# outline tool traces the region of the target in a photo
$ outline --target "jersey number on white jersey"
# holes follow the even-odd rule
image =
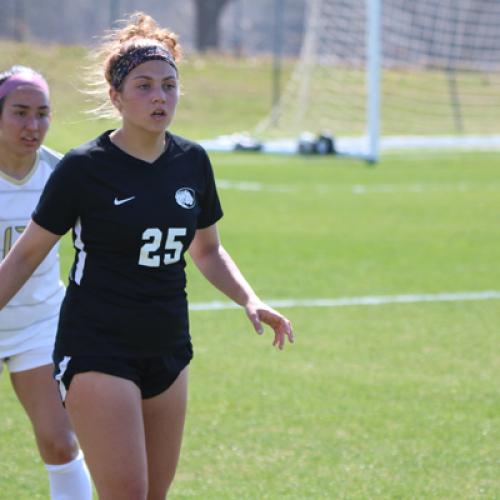
[[[4,254],[4,258],[10,250],[12,246],[15,241],[13,241],[13,230],[15,235],[20,235],[24,230],[26,226],[10,226],[5,229],[3,241],[4,241],[3,256]]]
[[[142,240],[145,241],[140,250],[140,254],[138,263],[143,266],[150,267],[159,267],[161,264],[160,255],[154,255],[160,248],[163,237],[162,231],[158,228],[147,228],[142,235]],[[165,252],[163,255],[163,265],[169,265],[177,262],[180,260],[183,248],[183,243],[175,238],[187,235],[187,228],[168,228],[165,244]]]

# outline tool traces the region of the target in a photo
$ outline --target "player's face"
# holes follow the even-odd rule
[[[130,124],[150,132],[163,134],[165,130],[171,123],[174,117],[179,95],[179,84],[176,70],[170,65],[164,61],[158,60],[153,60],[141,64],[132,70],[125,79],[121,93],[111,90],[111,98],[114,104],[121,113],[124,124]]]
[[[50,123],[50,108],[48,96],[38,88],[28,85],[23,85],[10,92],[5,98],[3,109],[0,118],[0,144],[13,154],[21,157],[34,154],[43,142]]]

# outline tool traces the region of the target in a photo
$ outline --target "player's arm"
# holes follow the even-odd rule
[[[197,230],[189,249],[190,256],[205,277],[217,288],[235,302],[244,308],[257,333],[262,334],[262,321],[273,328],[275,335],[273,344],[282,349],[284,345],[286,336],[293,343],[293,334],[291,325],[288,319],[261,301],[246,280],[231,257],[221,244],[216,224],[206,228]]]
[[[4,259],[0,264],[0,309],[4,307],[24,284],[60,238],[60,236],[53,234],[32,221],[31,221]]]

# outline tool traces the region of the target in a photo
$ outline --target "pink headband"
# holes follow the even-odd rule
[[[24,85],[30,85],[35,87],[41,90],[45,94],[49,97],[49,89],[48,85],[44,79],[39,75],[35,73],[27,72],[23,72],[19,73],[16,73],[6,79],[0,86],[0,99],[2,99],[11,92],[17,88]]]

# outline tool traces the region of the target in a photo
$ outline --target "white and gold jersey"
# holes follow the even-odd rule
[[[64,286],[60,279],[58,245],[56,245],[21,289],[0,313],[0,352],[4,357],[17,353],[24,342],[34,335],[36,328],[28,328],[58,315],[64,292]],[[0,261],[4,258],[27,225],[47,180],[62,156],[43,146],[38,151],[35,163],[29,174],[20,181],[0,172]]]

